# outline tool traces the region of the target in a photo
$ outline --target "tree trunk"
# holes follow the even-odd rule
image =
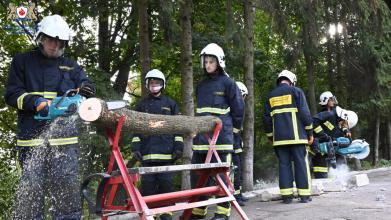
[[[168,47],[172,47],[174,35],[173,34],[173,2],[171,1],[163,0],[159,0],[160,12],[160,23],[163,30],[164,41],[167,46]]]
[[[123,41],[126,42],[126,46],[123,50],[125,54],[120,61],[117,66],[113,68],[111,73],[114,74],[118,69],[118,74],[113,86],[114,90],[119,94],[123,95],[126,91],[127,86],[129,77],[130,67],[135,61],[136,47],[136,45],[134,41],[134,36],[135,34],[132,28],[129,28],[126,39]],[[137,5],[133,3],[133,6],[130,17],[130,22],[129,27],[135,27],[137,26],[138,20]]]
[[[130,110],[126,108],[122,108],[108,111],[106,102],[97,98],[91,98],[81,103],[79,110],[79,115],[84,121],[96,123],[97,127],[102,128],[115,128],[121,116],[124,116],[123,129],[124,130],[134,133],[139,133],[147,135],[174,134],[184,134],[194,136],[200,132],[206,132],[213,131],[217,123],[222,123],[219,118],[212,116],[204,116],[196,117],[180,115],[161,115],[144,113]]]
[[[225,30],[225,35],[226,45],[232,45],[230,44],[233,32],[233,17],[232,4],[232,0],[227,0],[226,3],[226,13]]]
[[[317,112],[316,108],[315,87],[315,75],[314,77],[315,71],[315,67],[314,63],[316,62],[316,58],[315,53],[316,47],[315,43],[316,29],[314,17],[315,17],[315,8],[314,4],[316,4],[311,0],[307,0],[304,6],[304,10],[303,10],[306,14],[303,15],[304,22],[303,27],[303,44],[304,55],[306,63],[307,73],[307,79],[309,103],[309,107],[312,115],[313,115]]]
[[[193,84],[193,76],[192,53],[192,33],[191,28],[192,4],[192,0],[185,0],[180,2],[180,25],[182,30],[181,33],[181,83],[183,108],[183,113],[188,116],[194,116]],[[192,148],[192,137],[188,135],[184,137],[184,147],[183,158],[182,160],[185,165],[191,163],[192,153],[191,146]],[[182,177],[182,189],[191,189],[190,178],[190,172],[184,170]]]
[[[148,19],[148,0],[139,0],[138,3],[139,3],[138,7],[139,17],[139,28],[140,48],[140,52],[141,74],[141,80],[142,96],[144,96],[148,93],[144,85],[144,81],[146,73],[150,70],[151,61],[150,40],[149,36],[150,36],[149,32]]]
[[[254,29],[254,23],[255,11],[252,0],[245,0],[244,6],[245,34],[245,58],[244,62],[245,74],[245,85],[247,86],[249,94],[246,99],[245,107],[245,111],[244,130],[243,137],[244,157],[242,174],[243,176],[243,191],[249,191],[253,190],[253,162],[254,140],[254,71],[253,73],[254,65],[254,49],[253,45]]]
[[[334,76],[333,72],[334,72],[333,52],[333,43],[330,35],[331,34],[326,34],[327,41],[326,44],[326,50],[327,70],[327,77],[328,87],[330,91],[335,92],[335,83]],[[329,28],[331,24],[331,17],[330,13],[331,13],[329,0],[324,0],[325,10],[325,16],[326,26],[327,33],[328,33],[328,29],[327,28]],[[324,92],[322,91],[317,91],[320,92]]]
[[[375,142],[374,147],[373,165],[377,165],[379,160],[379,150],[380,128],[380,116],[377,115],[376,117],[375,134]]]
[[[99,0],[98,3],[99,16],[98,21],[99,30],[98,33],[98,46],[99,44],[98,53],[99,53],[98,58],[99,67],[104,71],[109,74],[110,72],[110,60],[111,62],[110,56],[111,58],[110,51],[110,47],[109,26],[108,20],[109,18],[109,12],[108,1],[104,0]]]
[[[387,123],[387,146],[386,146],[388,150],[387,153],[388,151],[387,159],[390,160],[391,160],[391,120],[388,120]]]

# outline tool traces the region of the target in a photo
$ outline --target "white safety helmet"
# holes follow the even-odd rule
[[[248,95],[248,90],[246,86],[241,82],[240,81],[236,81],[236,83],[242,95],[243,96]]]
[[[214,43],[210,43],[204,48],[203,49],[200,54],[201,60],[201,68],[204,68],[204,55],[212,55],[216,57],[218,61],[219,66],[224,69],[225,67],[225,57],[223,49],[218,45]]]
[[[39,37],[41,33],[42,33],[49,36],[54,38],[58,38],[59,40],[68,41],[70,40],[70,30],[68,25],[64,19],[59,15],[50,15],[52,16],[47,16],[42,19],[41,22],[38,23],[37,30],[35,37],[37,41]]]
[[[146,74],[145,79],[145,85],[147,89],[149,89],[148,85],[149,83],[149,79],[153,78],[157,79],[161,79],[163,82],[163,89],[165,88],[166,82],[164,74],[159,70],[157,69],[153,69],[151,70]]]
[[[290,71],[286,70],[284,70],[280,73],[279,74],[277,79],[277,83],[281,77],[285,77],[286,78],[294,85],[296,85],[297,79],[295,74]]]
[[[322,105],[327,105],[328,102],[330,98],[333,98],[336,104],[338,104],[336,97],[329,91],[326,91],[324,92],[320,95],[319,100],[320,101],[319,104]]]
[[[357,125],[358,119],[358,115],[353,111],[348,110],[344,109],[340,108],[342,107],[337,106],[336,108],[336,112],[338,116],[339,117],[344,120],[348,121],[349,130],[351,128],[352,128]]]

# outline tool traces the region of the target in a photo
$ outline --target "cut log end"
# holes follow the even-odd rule
[[[79,115],[82,120],[89,122],[96,121],[100,116],[102,112],[102,104],[100,100],[101,99],[94,98],[90,98],[82,102],[82,103],[79,108]]]

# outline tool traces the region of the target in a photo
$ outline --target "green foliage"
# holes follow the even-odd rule
[[[4,149],[0,149],[0,214],[0,219],[11,219],[12,213],[12,209],[14,197],[14,193],[15,193],[17,188],[19,177],[19,173],[16,168],[11,150]]]
[[[379,161],[377,165],[373,165],[371,162],[366,160],[361,162],[362,169],[365,170],[380,168],[385,167],[391,167],[391,160],[388,160],[383,159],[379,160]]]
[[[290,69],[298,75],[298,84],[306,93],[309,87],[306,65],[303,55],[303,45],[302,30],[304,19],[315,19],[314,48],[308,48],[317,59],[315,78],[315,92],[318,95],[325,90],[334,90],[342,107],[356,111],[360,119],[358,124],[353,130],[353,136],[365,138],[371,143],[373,138],[376,113],[383,121],[390,120],[391,94],[391,44],[390,36],[391,24],[390,10],[386,7],[384,1],[368,1],[364,0],[350,1],[324,1],[315,6],[316,18],[309,18],[302,1],[269,1],[258,1],[254,25],[254,118],[254,180],[274,180],[278,169],[273,147],[269,145],[263,131],[262,118],[266,95],[274,88],[277,74],[283,69]],[[125,61],[135,73],[140,73],[137,1],[116,0],[108,1],[61,1],[39,2],[41,16],[53,13],[58,13],[64,16],[74,32],[67,54],[78,61],[85,69],[88,75],[97,84],[97,97],[104,99],[122,99],[122,91],[114,91],[110,78]],[[207,43],[215,42],[222,46],[226,55],[227,73],[235,80],[244,81],[244,45],[243,2],[232,1],[232,20],[228,21],[226,15],[226,5],[223,1],[213,0],[209,1],[193,1],[192,34],[194,85],[204,76],[200,67],[199,53]],[[181,104],[180,41],[179,12],[179,2],[151,1],[149,7],[149,19],[151,46],[151,67],[159,69],[166,75],[167,83],[165,94]],[[15,146],[16,118],[15,110],[6,106],[4,99],[0,99],[0,170],[1,174],[0,189],[10,189],[0,195],[0,213],[8,213],[12,204],[12,197],[17,181],[17,171],[13,168],[14,158],[10,150]],[[81,124],[81,167],[83,175],[103,171],[107,164],[110,151],[104,132],[87,125]],[[27,37],[9,34],[4,27],[14,22],[6,19],[6,8],[0,6],[0,94],[4,96],[11,59],[16,53],[32,49],[33,45]],[[99,28],[97,22],[101,12],[99,4],[105,3],[110,17],[109,27],[110,39],[108,51],[103,54],[99,49],[99,39],[96,33]],[[320,39],[327,37],[329,24],[333,22],[341,22],[346,30],[346,35],[341,36],[338,42],[335,38],[326,43],[320,43]],[[130,142],[131,134],[122,134],[120,146],[126,159],[130,159]],[[144,80],[139,78],[130,83],[136,96],[140,94],[140,88],[144,86]],[[110,72],[100,70],[98,61],[101,56],[110,61]],[[389,161],[380,160],[379,166],[389,166]],[[363,168],[372,168],[369,162],[363,161]],[[331,62],[326,58],[331,44]],[[115,32],[116,22],[123,21],[119,29]],[[338,64],[341,68],[341,73],[336,74]],[[328,72],[330,67],[333,74],[329,79]],[[330,13],[332,19],[328,20],[326,11]],[[174,184],[179,185],[178,176]],[[341,57],[337,60],[338,50]],[[379,146],[388,146],[383,143]]]

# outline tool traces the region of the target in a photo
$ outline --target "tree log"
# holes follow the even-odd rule
[[[94,122],[98,127],[111,128],[116,126],[120,117],[124,115],[123,130],[135,133],[139,133],[147,135],[172,134],[186,134],[195,135],[200,132],[208,132],[214,130],[216,123],[221,123],[221,121],[218,117],[210,116],[202,116],[196,117],[180,115],[163,115],[151,114],[130,110],[126,108],[115,109],[113,110],[108,110],[106,102],[97,98],[90,98],[81,103],[79,110],[79,115],[82,120],[89,122]]]

